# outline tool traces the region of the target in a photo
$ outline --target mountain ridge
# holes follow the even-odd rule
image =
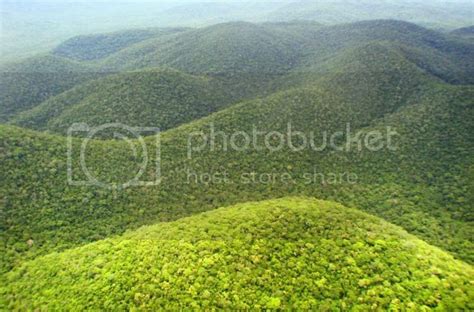
[[[99,70],[95,62],[84,65],[93,66],[104,75],[111,75],[104,68],[119,70],[108,65],[117,62],[138,71],[146,70],[150,66],[161,66],[200,76],[207,76],[213,79],[229,97],[229,101],[234,104],[243,100],[267,96],[275,92],[305,84],[314,83],[322,77],[342,70],[351,71],[346,63],[359,62],[359,58],[368,58],[365,54],[372,55],[373,61],[378,63],[379,71],[391,71],[395,74],[400,69],[388,67],[384,58],[392,59],[394,54],[398,54],[432,76],[453,84],[470,84],[474,76],[474,45],[460,41],[410,23],[390,20],[381,20],[326,27],[310,23],[311,27],[304,31],[304,37],[292,35],[301,32],[301,26],[308,23],[298,22],[294,23],[256,24],[240,22],[221,24],[196,30],[189,30],[156,39],[147,40],[122,50],[104,59],[103,68]],[[43,124],[48,121],[34,114],[41,114],[42,107],[51,106],[46,100],[43,104],[21,112],[19,116],[10,117],[12,123],[39,129],[46,129]],[[235,51],[234,46],[247,41],[251,36],[258,43],[254,47],[244,46]],[[57,102],[59,98],[68,103],[67,93],[58,97],[50,98],[49,102]],[[226,47],[220,52],[211,52],[209,46],[220,45]],[[104,119],[118,119],[110,114],[105,107]],[[270,43],[279,38],[278,49]],[[200,40],[187,38],[201,33]],[[151,54],[155,59],[165,57],[157,63],[149,58]],[[97,95],[98,99],[109,98],[108,94]],[[161,46],[158,53],[155,49],[157,44],[168,43]],[[228,38],[227,44],[217,39],[222,37]],[[166,125],[154,125],[167,130],[170,126]],[[175,53],[178,47],[180,52],[183,48],[187,53]],[[133,56],[127,61],[123,59],[124,55]],[[96,83],[106,82],[110,78],[104,78]],[[41,124],[35,125],[35,120],[42,120]],[[121,76],[133,75],[124,71]],[[265,62],[261,61],[257,54],[265,58]],[[55,126],[55,130],[66,131]],[[73,97],[74,91],[67,90]],[[134,109],[131,101],[129,109]],[[266,38],[270,41],[265,41],[258,38]],[[246,58],[244,63],[238,60]],[[246,52],[240,56],[241,50]],[[273,58],[265,57],[273,54]],[[326,38],[323,44],[321,38]],[[204,40],[207,35],[210,39]],[[261,64],[256,67],[252,64]],[[373,75],[378,74],[371,70]],[[160,112],[167,114],[173,112]],[[188,54],[194,57],[188,58]],[[58,115],[57,111],[52,115]]]
[[[151,69],[115,74],[76,87],[46,101],[29,111],[21,113],[10,122],[17,125],[24,126],[39,130],[47,130],[65,134],[70,126],[74,123],[84,122],[92,126],[98,126],[109,123],[123,123],[131,126],[152,127],[158,127],[163,131],[168,129],[204,116],[228,105],[230,100],[225,96],[218,83],[210,78],[194,76],[169,69]]]

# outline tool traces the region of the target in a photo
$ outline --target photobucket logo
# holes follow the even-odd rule
[[[350,152],[355,150],[360,152],[364,150],[375,152],[385,149],[392,151],[398,150],[393,140],[398,134],[396,130],[389,126],[381,130],[361,130],[353,133],[350,123],[347,123],[344,130],[331,132],[327,131],[317,132],[313,131],[305,132],[295,130],[289,121],[285,131],[261,131],[254,125],[251,132],[240,131],[229,133],[228,132],[216,130],[214,123],[210,124],[208,133],[202,131],[190,133],[188,137],[187,146],[187,155],[190,160],[195,153],[207,151],[211,152],[222,151],[220,152],[235,151],[241,152],[253,150],[254,151],[267,151],[271,153],[279,152],[285,149],[295,152],[310,150],[318,152],[322,152],[329,149],[341,152]]]
[[[68,184],[74,186],[94,186],[111,190],[120,190],[135,186],[158,186],[161,182],[160,131],[158,128],[145,127],[132,127],[118,123],[105,124],[97,127],[92,127],[83,123],[75,123],[68,129],[67,144],[67,174]],[[104,181],[91,170],[88,163],[89,157],[87,151],[104,152],[101,150],[95,150],[89,146],[92,141],[102,133],[113,132],[113,139],[118,142],[123,141],[114,152],[126,155],[137,161],[137,171],[126,177],[124,181],[120,181],[120,177],[112,176],[110,181]],[[113,162],[106,156],[98,166],[104,168],[108,162],[119,171],[124,171],[130,163]],[[149,136],[153,135],[155,139],[149,147],[144,140],[145,135]],[[74,141],[80,143],[79,148],[74,148]],[[147,171],[155,173],[151,176],[144,175]]]

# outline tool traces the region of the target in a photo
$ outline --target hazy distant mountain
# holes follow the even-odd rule
[[[0,11],[2,18],[2,62],[12,60],[46,51],[64,40],[77,35],[142,27],[201,26],[239,20],[253,22],[307,19],[326,24],[373,19],[399,19],[417,23],[433,28],[445,28],[452,29],[471,25],[474,6],[471,1],[436,1],[404,0],[377,2],[371,1],[338,0],[312,1],[217,1],[205,2],[201,1],[155,2],[129,0],[112,4],[101,1],[73,1],[69,2],[57,1],[37,1],[33,2],[11,1],[3,2]]]
[[[53,50],[52,55],[35,58],[4,68],[8,72],[0,75],[0,85],[3,90],[0,110],[5,120],[14,118],[18,113],[29,110],[49,98],[69,89],[79,82],[116,72],[157,67],[168,67],[194,75],[210,75],[227,88],[228,101],[235,101],[271,93],[278,89],[290,87],[306,76],[297,74],[302,71],[315,77],[327,71],[337,70],[324,65],[339,52],[367,43],[389,41],[408,59],[427,72],[448,82],[459,84],[471,83],[474,76],[474,44],[468,41],[459,41],[457,37],[436,32],[405,22],[383,20],[325,27],[311,22],[271,23],[255,24],[244,22],[225,23],[197,29],[173,29],[137,30],[100,35],[75,37],[61,44]],[[34,115],[38,113],[44,115],[39,108],[18,118],[16,122],[33,127],[45,127]],[[106,88],[95,88],[103,82],[98,80],[92,84],[95,91],[84,92],[85,94],[105,92]],[[132,86],[129,78],[127,83],[121,82],[124,90]],[[284,75],[293,75],[285,80]],[[69,103],[68,98],[60,97]],[[59,114],[57,107],[55,117]],[[149,91],[142,94],[148,96]]]

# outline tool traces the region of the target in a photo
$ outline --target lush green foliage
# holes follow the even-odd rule
[[[163,223],[118,237],[59,254],[52,254],[27,263],[7,275],[7,283],[0,291],[9,309],[39,308],[76,310],[93,309],[133,310],[180,309],[312,309],[320,310],[351,309],[362,311],[384,309],[398,310],[417,309],[469,310],[474,308],[472,282],[473,268],[454,259],[449,255],[415,238],[399,228],[379,219],[334,203],[300,198],[289,198],[256,203],[249,203],[205,213],[170,223]]]
[[[472,296],[471,267],[377,219],[327,203],[292,199],[215,212],[133,233],[58,254],[54,253],[83,245],[161,221],[175,220],[231,204],[294,195],[316,197],[355,207],[401,227],[467,263],[474,263],[473,188],[474,156],[473,57],[473,42],[454,35],[437,33],[405,22],[376,21],[327,27],[308,22],[264,24],[231,23],[148,39],[135,44],[111,48],[98,44],[85,45],[85,51],[96,50],[101,59],[80,62],[52,55],[15,66],[22,68],[45,68],[53,73],[54,79],[21,79],[25,88],[8,88],[5,94],[7,118],[22,126],[64,133],[72,122],[84,121],[93,125],[117,121],[136,126],[157,126],[168,130],[161,135],[161,185],[152,187],[134,187],[112,191],[94,186],[73,186],[68,184],[67,138],[0,124],[0,160],[3,174],[0,183],[0,266],[3,286],[0,302],[14,308],[60,308],[67,297],[71,308],[162,308],[173,300],[181,299],[183,307],[272,308],[370,308],[417,309],[468,309]],[[357,150],[358,142],[346,143],[354,148],[349,151],[303,149],[299,152],[285,146],[278,152],[255,148],[223,151],[222,137],[213,146],[188,154],[190,133],[218,131],[231,135],[238,132],[287,132],[288,122],[296,132],[313,133],[318,146],[325,132],[330,134],[348,129],[363,136],[392,127],[396,131],[395,150]],[[103,182],[122,183],[134,178],[143,155],[129,153],[129,144],[139,146],[138,141],[90,141],[85,157],[89,170]],[[265,241],[259,244],[277,257],[254,262],[245,251],[252,250],[254,242],[246,240],[248,232]],[[82,139],[72,140],[74,181],[88,180],[78,162]],[[146,139],[151,164],[141,179],[155,180],[156,137]],[[221,295],[227,279],[213,276],[214,264],[229,268],[229,296]],[[86,83],[61,79],[61,73],[77,73],[87,79],[100,78]],[[198,254],[218,262],[188,264]],[[253,275],[248,293],[237,282]],[[356,175],[356,184],[328,176]],[[316,247],[301,250],[293,235]],[[238,271],[240,262],[252,265],[248,275]],[[266,269],[276,273],[265,288]],[[303,267],[290,255],[300,251]],[[166,275],[167,269],[180,270],[184,275]],[[320,267],[318,254],[331,259]],[[310,230],[320,224],[328,229],[322,232]],[[212,234],[221,245],[208,245]],[[15,86],[15,79],[6,78],[4,85]],[[110,70],[130,70],[103,77]],[[302,220],[316,220],[305,230]],[[345,132],[336,143],[344,143],[349,136]],[[246,222],[260,224],[247,231]],[[229,238],[243,237],[241,246]],[[322,242],[320,233],[334,235]],[[201,279],[210,280],[212,287],[203,286]],[[48,63],[52,62],[65,70],[58,71]],[[173,67],[167,70],[150,68],[156,66]],[[227,254],[235,254],[230,262],[224,259]],[[209,232],[200,232],[203,226],[210,226]],[[292,274],[300,274],[293,286]],[[377,276],[367,271],[381,269]],[[89,69],[103,74],[88,74]],[[281,208],[272,214],[273,205]],[[201,220],[211,216],[209,224]]]
[[[22,111],[28,110],[44,101],[50,97],[61,93],[80,83],[100,76],[100,74],[92,72],[90,67],[68,59],[49,55],[29,59],[20,63],[7,65],[0,69],[0,121],[3,122]]]
[[[60,67],[61,62],[70,62],[105,75],[111,71],[136,70],[159,66],[171,67],[187,73],[212,76],[212,85],[219,85],[227,97],[211,109],[194,107],[182,120],[168,120],[177,118],[171,116],[156,120],[155,125],[165,129],[207,114],[230,103],[252,98],[265,96],[276,91],[300,86],[303,81],[310,83],[326,75],[343,70],[343,66],[350,62],[358,62],[358,57],[364,57],[363,53],[373,54],[367,46],[385,46],[393,53],[402,54],[405,58],[431,74],[451,83],[463,84],[471,83],[474,76],[474,47],[473,43],[422,28],[412,24],[394,21],[372,21],[339,26],[325,27],[311,22],[269,23],[258,25],[247,23],[228,23],[201,29],[184,31],[162,30],[151,39],[121,47],[120,51],[112,53],[118,46],[110,46],[99,40],[79,38],[72,41],[83,45],[83,49],[73,49],[77,55],[71,58],[89,58],[87,51],[93,51],[102,60],[80,63],[66,59],[56,62],[56,56],[33,60],[16,66],[13,73],[3,77],[4,90],[2,103],[13,119],[12,123],[36,129],[46,129],[64,132],[73,121],[121,120],[125,118],[123,112],[124,108],[136,113],[126,117],[135,123],[140,117],[145,124],[158,115],[177,114],[166,107],[151,109],[154,94],[164,91],[152,83],[146,84],[137,91],[136,100],[130,99],[131,95],[123,94],[133,85],[137,86],[149,72],[140,73],[127,73],[80,86],[54,98],[50,97],[75,85],[78,81],[71,81],[70,76],[77,77],[72,69]],[[105,42],[117,40],[125,36],[135,37],[132,32],[105,36]],[[174,103],[180,100],[177,93],[164,92],[163,100]],[[398,70],[380,60],[377,63],[381,72]],[[192,82],[182,78],[183,88],[195,90]],[[32,107],[34,108],[17,117],[19,112]],[[44,76],[54,74],[54,79],[44,79]],[[37,107],[40,101],[50,99]],[[353,53],[353,57],[348,60],[347,55]],[[196,113],[195,109],[208,111]],[[59,48],[64,50],[70,43]],[[195,98],[200,99],[202,95],[196,94]],[[145,107],[142,113],[135,112]],[[171,87],[178,82],[170,82]],[[117,110],[114,114],[112,104]],[[56,64],[50,67],[52,60]],[[151,110],[156,113],[147,114]]]
[[[155,127],[166,130],[210,114],[227,105],[231,100],[224,94],[220,83],[210,79],[183,74],[173,70],[145,70],[138,72],[130,72],[113,75],[81,85],[46,101],[31,110],[19,115],[11,121],[18,125],[43,130],[48,130],[63,133],[74,123],[84,122],[92,126],[98,126],[108,123],[122,123],[130,126]]]
[[[466,197],[469,178],[467,169],[472,165],[472,90],[468,87],[454,87],[436,82],[413,64],[384,46],[368,46],[372,54],[361,51],[360,63],[340,61],[346,66],[307,87],[276,94],[262,100],[249,101],[231,107],[202,120],[163,133],[161,148],[163,182],[159,187],[131,188],[115,194],[95,187],[75,187],[67,185],[66,140],[6,126],[2,127],[3,166],[5,170],[3,200],[5,204],[2,235],[5,242],[4,265],[5,270],[23,259],[54,250],[75,246],[158,220],[170,220],[227,204],[290,194],[302,194],[334,200],[369,211],[405,228],[435,245],[440,246],[469,262],[473,262],[472,221],[471,203]],[[360,152],[310,151],[296,152],[286,149],[278,153],[259,150],[225,152],[205,150],[188,160],[187,150],[189,133],[201,130],[209,134],[209,124],[214,123],[216,130],[232,133],[239,131],[251,132],[256,124],[260,131],[286,131],[288,121],[292,123],[297,131],[316,132],[316,139],[324,131],[344,130],[349,121],[354,131],[380,129],[391,126],[400,133],[398,151]],[[93,142],[87,160],[102,180],[112,180],[137,167],[136,159],[123,152],[124,145],[108,142]],[[306,183],[301,174],[315,171],[323,174],[349,172],[357,174],[359,178],[356,185],[345,183]],[[294,182],[245,183],[239,179],[244,173],[292,173]],[[188,171],[199,173],[229,172],[232,183],[188,183]],[[380,58],[395,68],[400,71],[379,71]],[[36,243],[31,248],[25,243],[32,238]],[[149,150],[153,150],[155,140],[151,137]],[[78,179],[84,179],[76,163]],[[351,60],[354,51],[349,52],[347,60]],[[104,166],[108,168],[104,173],[99,169]],[[76,152],[81,140],[75,142]]]
[[[129,46],[148,39],[182,31],[182,29],[161,29],[153,30],[129,30],[106,34],[94,35],[85,35],[72,38],[62,43],[53,50],[53,54],[69,58],[80,60],[94,60],[103,58],[121,50]]]
[[[474,51],[473,44],[405,22],[384,20],[322,27],[318,24],[301,22],[266,24],[259,25],[247,23],[228,23],[190,31],[173,36],[163,37],[143,42],[123,50],[105,59],[101,67],[109,70],[134,69],[155,66],[167,66],[193,73],[202,73],[225,74],[239,72],[249,72],[255,75],[286,73],[291,70],[308,70],[308,64],[317,64],[328,59],[345,49],[375,41],[387,41],[407,47],[405,55],[412,60],[416,60],[419,66],[428,70],[439,65],[440,57],[447,68],[437,73],[446,80],[453,80],[448,75],[472,82]],[[422,54],[421,60],[416,56]]]
[[[196,29],[171,36],[163,37],[141,43],[123,50],[105,60],[102,66],[109,70],[131,69],[160,66],[168,66],[192,73],[212,73],[216,74],[240,72],[265,73],[279,72],[288,69],[293,63],[295,52],[293,47],[295,42],[291,37],[291,33],[281,31],[255,24],[240,22],[231,22],[233,23],[220,24],[200,29]]]

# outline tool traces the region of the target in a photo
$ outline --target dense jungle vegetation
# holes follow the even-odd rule
[[[334,203],[301,198],[287,198],[262,202],[240,204],[172,222],[146,227],[118,238],[109,239],[65,252],[38,258],[7,275],[8,286],[0,288],[0,292],[10,303],[9,308],[90,309],[148,310],[161,309],[315,309],[319,310],[350,309],[362,310],[381,309],[401,310],[419,308],[461,309],[472,306],[472,288],[468,281],[474,272],[472,268],[442,251],[423,242],[399,228],[379,219]]]
[[[474,247],[474,41],[462,29],[447,33],[396,20],[374,20],[328,26],[311,21],[233,22],[198,28],[149,28],[70,38],[48,53],[3,66],[0,75],[0,162],[2,170],[0,190],[0,309],[34,310],[87,309],[145,310],[162,309],[220,309],[419,310],[472,310]],[[143,140],[147,151],[142,151],[141,140],[120,140],[116,132],[98,134],[86,147],[83,132],[67,138],[68,128],[77,121],[94,127],[109,123],[161,128],[161,135],[147,133]],[[233,133],[236,146],[246,146],[245,135],[257,130],[263,134],[256,143],[278,145],[278,137],[264,134],[297,132],[312,137],[313,146],[294,134],[292,144],[284,144],[278,151],[267,148],[228,148]],[[373,134],[394,132],[393,147],[374,150],[358,147]],[[116,187],[135,178],[146,152],[149,161],[140,180],[161,182],[152,186]],[[89,174],[115,187],[111,189],[88,185],[73,185],[67,181],[89,181],[81,162],[81,148]],[[329,146],[318,151],[312,147],[325,145],[327,134],[341,133],[334,142],[340,149]],[[212,144],[207,140],[218,132]]]

